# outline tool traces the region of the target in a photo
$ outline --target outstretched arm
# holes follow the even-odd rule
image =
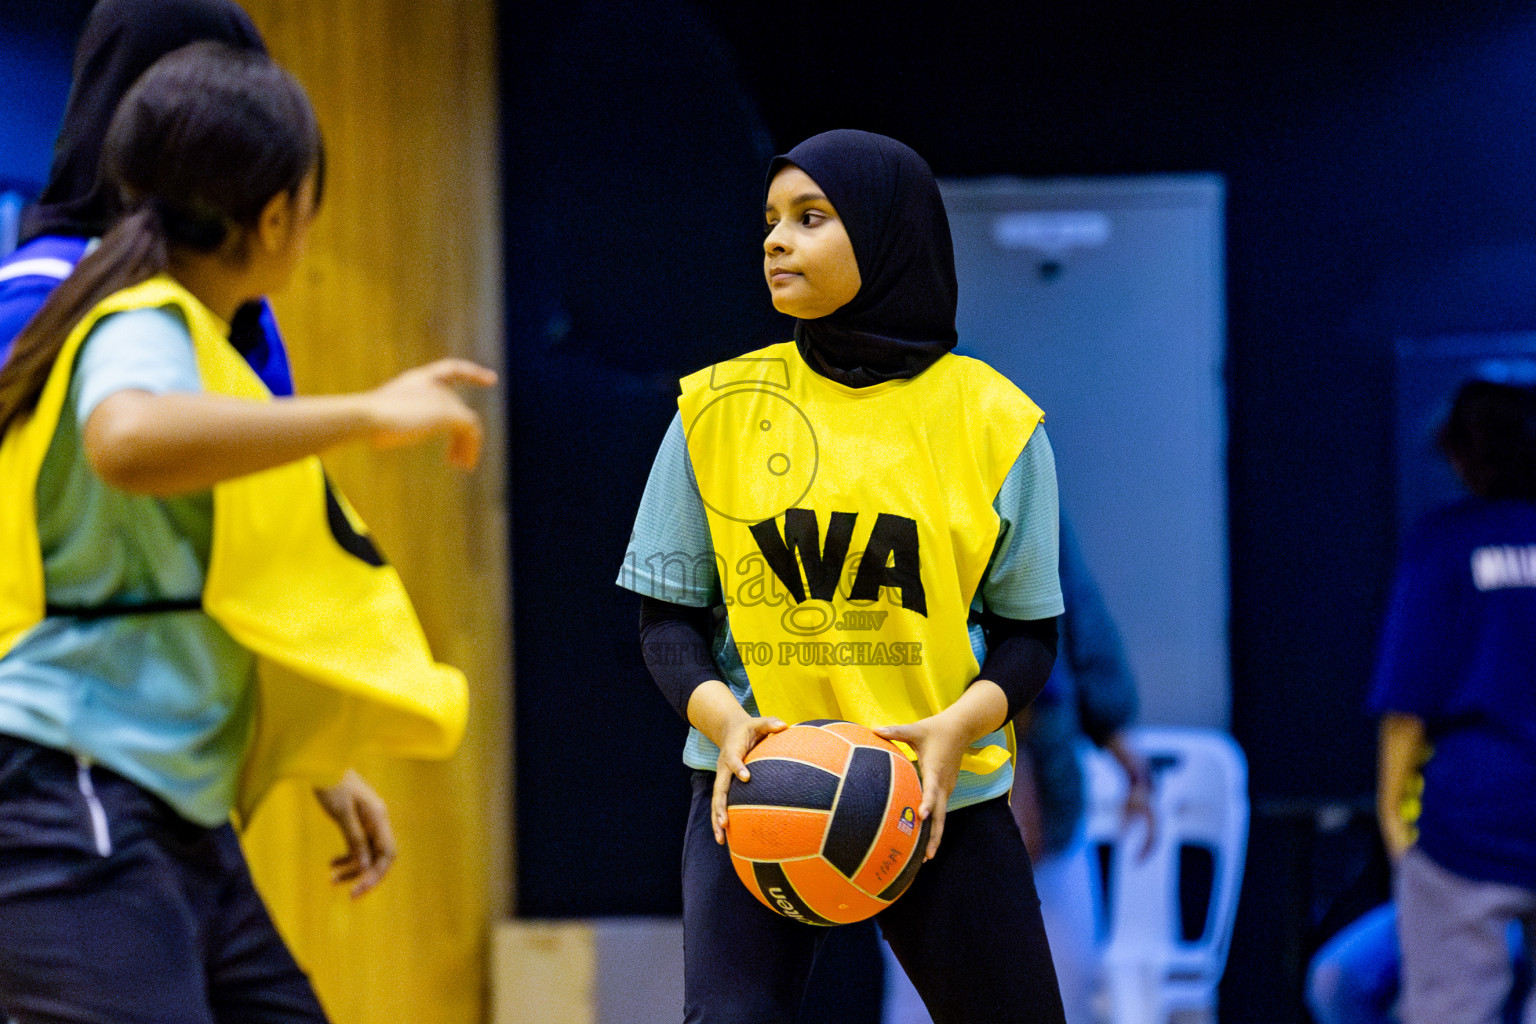
[[[457,395],[458,385],[488,387],[497,380],[494,372],[466,360],[445,359],[411,370],[371,391],[331,396],[291,398],[254,402],[209,393],[120,391],[102,400],[91,413],[84,430],[84,449],[98,475],[111,486],[133,493],[167,496],[207,489],[218,482],[267,469],[350,442],[367,439],[379,447],[403,446],[443,434],[449,438],[448,461],[466,470],[477,464],[482,435],[479,416]]]

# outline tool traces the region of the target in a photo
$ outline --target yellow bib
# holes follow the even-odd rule
[[[238,811],[247,818],[273,782],[282,777],[333,779],[365,748],[405,757],[442,758],[454,752],[467,719],[467,687],[462,672],[433,660],[425,636],[395,569],[379,558],[354,512],[326,481],[319,459],[311,457],[218,484],[213,489],[213,541],[202,600],[205,611],[258,658],[257,728],[244,765]],[[11,425],[0,446],[0,657],[45,616],[46,596],[35,505],[38,474],[58,423],[79,348],[101,317],[130,309],[176,307],[188,322],[202,383],[209,392],[255,401],[272,400],[263,383],[226,340],[227,328],[211,311],[170,277],[163,275],[119,292],[94,307],[67,338],[33,414]]]
[[[954,703],[980,670],[969,640],[968,611],[997,545],[1000,521],[992,502],[1043,413],[1009,381],[980,361],[947,354],[917,377],[854,390],[827,379],[807,367],[794,344],[786,341],[685,377],[679,408],[718,563],[731,629],[760,711],[792,722],[835,717],[872,725],[906,723],[930,716]],[[984,775],[1006,763],[1007,751],[991,746],[968,753],[962,768]]]

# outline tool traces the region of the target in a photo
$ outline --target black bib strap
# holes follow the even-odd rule
[[[53,618],[58,617],[89,620],[136,615],[197,611],[203,609],[201,596],[193,598],[154,601],[131,604],[76,607],[48,604],[45,609],[47,617]]]

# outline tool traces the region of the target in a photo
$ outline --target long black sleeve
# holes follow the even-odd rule
[[[1115,733],[1130,725],[1138,717],[1139,701],[1134,679],[1118,630],[1082,554],[1075,532],[1066,516],[1061,517],[1059,573],[1066,611],[1062,619],[1061,655],[1069,669],[1080,729],[1095,745],[1103,747]]]
[[[990,680],[1003,690],[1008,702],[1008,719],[1012,719],[1029,706],[1044,687],[1050,675],[1057,652],[1057,620],[1053,618],[1036,620],[1016,620],[985,612],[979,618],[987,641],[987,655],[977,677]]]
[[[639,619],[639,630],[645,663],[663,695],[686,722],[689,699],[696,688],[704,682],[722,678],[712,656],[712,639],[714,631],[714,613],[712,608],[697,608],[642,596]]]

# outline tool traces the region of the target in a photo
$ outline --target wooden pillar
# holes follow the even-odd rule
[[[336,1024],[479,1024],[485,1017],[490,923],[504,915],[508,902],[510,657],[501,391],[476,400],[489,426],[484,462],[470,477],[445,466],[441,447],[379,454],[361,447],[338,452],[326,462],[406,581],[438,657],[467,671],[471,686],[471,723],[463,749],[448,763],[369,762],[357,766],[388,800],[402,852],[388,881],[357,903],[328,883],[328,861],[343,845],[309,793],[293,786],[275,795],[252,822],[245,839],[258,884]],[[403,369],[446,355],[468,356],[502,371],[500,216],[498,193],[495,10],[493,0],[242,0],[274,53],[310,90],[327,142],[327,179],[323,206],[306,258],[288,289],[273,299],[302,393],[367,389]]]

